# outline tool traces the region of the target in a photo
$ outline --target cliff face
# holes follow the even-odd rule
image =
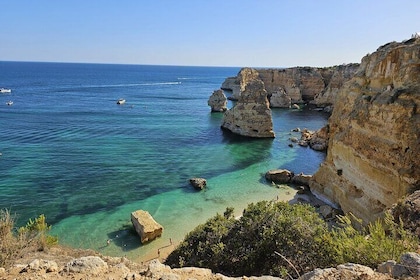
[[[261,80],[257,79],[249,80],[245,89],[240,96],[238,101],[234,107],[226,111],[223,119],[222,128],[227,129],[236,134],[249,137],[262,138],[273,138],[274,136],[271,112],[267,98],[267,93],[264,88],[264,85]]]
[[[237,77],[228,77],[222,85],[222,89],[228,90],[232,90],[232,98],[237,100],[245,89],[246,84],[253,79],[259,79],[264,83],[264,87],[270,99],[270,103],[271,107],[289,107],[293,103],[310,102],[321,106],[333,104],[335,94],[342,85],[351,78],[358,68],[358,63],[325,68],[303,67],[297,67],[281,69],[258,69],[244,68],[238,73]]]
[[[346,212],[351,212],[368,223],[382,215],[383,211],[402,197],[420,188],[420,148],[420,118],[419,114],[420,98],[420,39],[412,39],[401,43],[391,43],[381,47],[374,53],[363,58],[360,67],[354,76],[338,93],[334,109],[329,121],[330,138],[328,146],[327,159],[313,177],[310,186],[315,195],[339,205]]]
[[[339,90],[343,87],[344,83],[350,80],[354,75],[359,67],[359,64],[354,63],[350,64],[336,66],[329,68],[325,68],[321,70],[322,75],[324,79],[326,86],[321,92],[316,93],[312,102],[314,104],[321,107],[323,106],[334,105]]]

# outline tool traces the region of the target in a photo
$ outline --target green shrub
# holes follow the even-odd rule
[[[298,267],[297,271],[301,272],[322,266],[329,262],[331,252],[326,251],[325,240],[324,236],[328,231],[326,225],[311,206],[305,205],[292,205],[282,202],[275,203],[263,201],[250,205],[245,209],[241,218],[235,221],[231,216],[227,218],[219,214],[191,232],[176,250],[170,254],[166,263],[179,268],[181,261],[183,265],[192,266],[206,267],[218,272],[234,276],[270,274],[280,276],[287,274],[298,276],[293,266]],[[284,258],[278,256],[283,254]]]
[[[387,213],[383,220],[378,220],[365,227],[362,227],[362,221],[358,219],[352,214],[345,216],[339,217],[341,227],[334,229],[331,234],[337,262],[342,263],[350,262],[357,263],[376,268],[378,264],[388,260],[398,260],[403,253],[410,251],[416,251],[418,245],[418,241],[416,237],[404,229],[402,222],[398,223],[394,222],[391,214]],[[364,228],[358,231],[356,228]]]
[[[57,237],[50,236],[48,233],[51,228],[46,222],[44,214],[33,220],[31,218],[25,226],[16,231],[14,226],[15,220],[11,215],[9,210],[5,209],[6,210],[0,209],[0,267],[7,267],[16,259],[20,257],[29,251],[38,250],[43,250],[48,247],[58,243]]]
[[[54,245],[58,244],[58,238],[50,235],[48,233],[51,229],[51,225],[47,224],[45,216],[42,213],[39,217],[34,219],[35,220],[30,219],[24,227],[19,228],[18,232],[22,237],[29,242],[35,242],[38,246],[38,250],[43,250],[48,247]]]
[[[313,207],[305,204],[290,205],[284,202],[275,203],[263,201],[255,204],[250,204],[244,211],[242,217],[236,220],[232,217],[233,209],[228,208],[223,216],[219,214],[212,218],[189,233],[177,249],[167,258],[166,263],[172,267],[191,266],[205,267],[229,276],[271,275],[275,276],[297,278],[302,274],[317,268],[333,267],[339,264],[349,262],[357,263],[375,268],[379,263],[391,259],[397,260],[402,253],[416,249],[418,245],[418,240],[404,230],[402,223],[394,223],[391,216],[387,215],[384,220],[373,223],[364,228],[354,216],[350,215],[340,218],[340,226],[329,231],[327,224],[322,220]],[[363,228],[359,231],[355,228]]]
[[[234,221],[233,217],[230,215],[223,216],[219,214],[210,219],[205,224],[200,225],[186,236],[183,242],[168,256],[167,261],[169,263],[176,267],[191,266],[208,267],[215,271],[219,270],[219,264],[223,256],[223,252],[225,247],[223,240],[229,231]]]

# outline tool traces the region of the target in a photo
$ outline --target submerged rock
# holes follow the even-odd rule
[[[191,185],[195,188],[201,190],[202,190],[206,187],[207,183],[206,179],[202,178],[192,178],[189,180]]]

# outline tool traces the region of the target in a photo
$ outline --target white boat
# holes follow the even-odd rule
[[[11,89],[1,88],[0,87],[0,92],[3,93],[11,93]]]
[[[118,105],[121,105],[125,103],[127,101],[124,99],[119,99],[117,102]]]
[[[9,101],[5,103],[8,105],[9,106],[13,105],[13,101]]]

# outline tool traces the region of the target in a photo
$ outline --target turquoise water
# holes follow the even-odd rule
[[[181,240],[186,233],[218,212],[222,213],[226,207],[234,206],[238,214],[249,203],[264,199],[289,199],[295,192],[288,188],[276,188],[266,183],[262,176],[268,169],[287,168],[297,172],[313,173],[324,159],[324,154],[300,147],[288,148],[291,129],[296,127],[318,129],[326,123],[327,116],[313,111],[272,110],[276,139],[254,140],[238,138],[224,133],[220,128],[222,113],[210,113],[207,101],[213,90],[218,89],[226,77],[236,75],[239,68],[81,64],[0,62],[0,87],[12,88],[12,94],[0,94],[0,208],[8,208],[17,215],[19,225],[43,213],[62,244],[99,250],[104,253],[118,256],[125,255],[132,258],[146,258],[156,253],[156,249]],[[161,239],[142,246],[138,238],[130,229],[130,213],[138,209],[148,210],[165,229]],[[190,177],[205,177],[208,181],[208,189],[199,193],[187,184]],[[119,98],[127,99],[124,105],[115,104]],[[4,104],[10,100],[14,102],[13,107]],[[108,238],[113,241],[106,247]]]

